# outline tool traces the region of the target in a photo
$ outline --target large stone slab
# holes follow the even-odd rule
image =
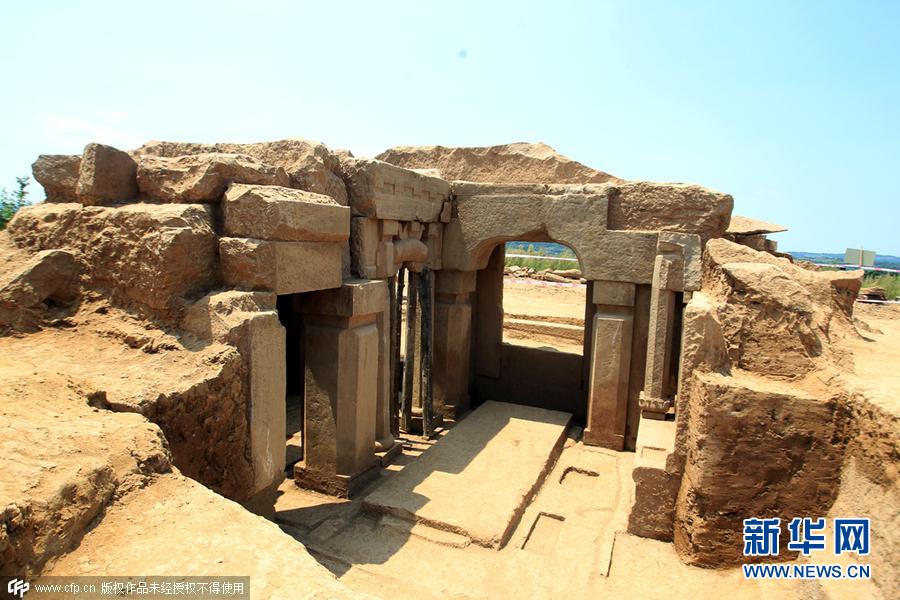
[[[384,480],[365,500],[366,508],[464,535],[481,546],[500,548],[507,542],[532,496],[540,486],[561,451],[571,414],[499,402],[488,401],[455,427],[429,450],[398,474]]]
[[[233,237],[245,237],[269,240],[290,241],[314,241],[341,242],[348,239],[350,231],[350,208],[340,205],[329,196],[279,186],[232,184],[225,193],[223,207],[226,235]]]
[[[392,220],[431,222],[438,221],[445,201],[449,199],[450,184],[440,178],[395,166],[381,161],[364,159],[350,159],[344,163],[344,172],[351,205],[355,212],[363,215]]]
[[[248,290],[269,290],[279,294],[298,293],[339,287],[341,283],[341,257],[344,245],[327,242],[293,242],[260,240],[256,239],[221,237],[219,243],[223,280],[229,285]]]
[[[560,154],[544,143],[514,143],[487,147],[468,147],[458,148],[438,146],[408,147],[397,147],[389,149],[378,156],[380,160],[410,169],[430,168],[439,170],[445,178],[477,182],[524,183],[602,183],[619,180],[610,174],[593,169]]]
[[[169,202],[194,203],[211,203],[218,202],[230,184],[235,183],[286,186],[290,185],[290,179],[283,169],[260,161],[250,156],[217,152],[174,157],[170,158],[148,155],[140,157],[137,169],[137,181],[141,194],[151,199]]]
[[[184,204],[166,205],[142,203],[113,207],[84,206],[74,203],[41,203],[20,209],[7,228],[11,240],[20,248],[36,251],[65,248],[76,254],[82,266],[82,283],[87,287],[101,291],[114,302],[168,321],[179,317],[181,299],[203,292],[219,284],[215,217],[210,206]]]

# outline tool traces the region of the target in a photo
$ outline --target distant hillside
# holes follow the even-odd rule
[[[565,246],[557,243],[535,242],[508,242],[506,245],[506,252],[512,254],[530,254],[539,256],[556,257],[575,257],[574,251]]]
[[[843,264],[844,260],[844,253],[818,253],[796,252],[788,252],[797,259],[816,263],[837,264]],[[876,254],[875,264],[874,266],[883,268],[900,269],[900,257],[889,255],[880,255]]]

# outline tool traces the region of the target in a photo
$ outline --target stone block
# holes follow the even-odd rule
[[[306,381],[304,427],[304,460],[295,466],[294,476],[299,486],[346,498],[377,473],[374,451],[376,423],[379,339],[374,315],[364,323],[356,324],[349,322],[339,324],[307,315],[305,324],[306,362]]]
[[[609,281],[595,281],[593,287],[592,303],[598,305],[623,306],[634,306],[635,302],[635,293],[636,287],[633,283]]]
[[[35,180],[43,186],[48,202],[77,202],[77,186],[80,174],[81,162],[81,156],[75,155],[40,155],[32,166],[32,172]]]
[[[463,271],[444,269],[435,273],[435,295],[457,295],[466,294],[475,291],[476,283],[476,271]]]
[[[430,223],[426,225],[424,240],[428,250],[428,256],[426,265],[433,270],[438,270],[442,269],[442,251],[443,229],[443,224],[439,223]]]
[[[47,309],[46,300],[50,300],[55,304],[66,304],[76,300],[78,293],[80,266],[74,254],[66,250],[57,249],[41,251],[14,265],[0,276],[0,328],[8,326],[20,331],[34,331],[38,329],[42,315]]]
[[[694,373],[686,419],[690,419],[684,475],[676,506],[674,541],[681,558],[689,563],[710,567],[738,565],[746,560],[742,553],[742,519],[749,517],[827,515],[839,489],[844,447],[833,442],[841,436],[842,417],[837,398],[813,396],[794,385],[748,376],[730,377],[718,374]],[[781,560],[788,560],[794,553],[782,549]]]
[[[652,283],[653,287],[660,290],[679,291],[683,290],[684,275],[683,264],[683,260],[680,254],[670,253],[656,255],[654,262],[654,273]]]
[[[613,311],[599,311],[595,314],[592,327],[593,344],[591,352],[592,360],[589,387],[588,421],[584,433],[584,444],[598,445],[616,450],[623,450],[625,441],[625,429],[627,414],[632,336],[634,321],[632,311],[626,308]]]
[[[449,302],[438,299],[434,306],[434,328],[433,333],[434,345],[433,378],[434,408],[445,417],[456,418],[468,410],[469,406],[470,352],[472,317],[472,306],[467,297],[462,298],[454,296],[454,301]]]
[[[219,269],[214,218],[209,206],[193,205],[126,204],[120,207],[100,207],[69,203],[43,203],[22,208],[5,229],[17,246],[35,251],[67,247],[76,252],[83,267],[81,282],[90,289],[100,290],[115,304],[123,304],[162,319],[179,318],[181,299],[203,293],[219,283]]]
[[[350,241],[351,266],[353,274],[357,277],[371,279],[376,278],[378,251],[378,246],[381,240],[379,233],[379,223],[377,219],[361,216],[352,216],[351,220]]]
[[[283,168],[269,165],[247,155],[212,152],[207,153],[170,157],[147,155],[140,156],[137,171],[137,182],[141,193],[149,198],[170,202],[189,202],[211,203],[218,202],[230,184],[234,183],[268,185],[287,187],[291,181]]]
[[[347,318],[375,314],[386,310],[388,305],[387,282],[382,280],[368,280],[359,279],[346,281],[338,287],[306,296],[300,299],[300,308],[306,314],[326,315]]]
[[[94,143],[86,145],[82,155],[76,191],[80,201],[86,205],[100,204],[106,202],[117,202],[136,198],[138,194],[136,175],[137,165],[130,155],[113,147]]]
[[[230,237],[242,237],[282,241],[308,241],[341,242],[347,240],[350,234],[350,208],[338,205],[331,197],[284,187],[240,184],[232,184],[225,193],[223,204],[225,234]]]
[[[342,244],[323,242],[294,242],[270,241],[247,238],[232,238],[224,237],[219,239],[219,248],[223,280],[228,285],[248,290],[269,290],[278,294],[299,293],[340,287],[342,278],[341,269]]]
[[[379,221],[380,231],[382,239],[385,239],[400,235],[401,225],[399,221],[386,219]]]
[[[702,247],[700,235],[666,231],[660,231],[659,236],[660,242],[679,245],[683,260],[682,285],[677,291],[695,291],[701,288],[702,263]]]
[[[282,185],[330,196],[343,206],[348,206],[346,190],[340,175],[341,171],[339,154],[330,150],[324,145],[318,142],[296,138],[256,143],[221,143],[207,144],[159,141],[151,141],[134,152],[138,156],[154,156],[172,158],[189,155],[210,154],[214,153],[221,154],[244,155],[264,164],[283,169],[289,178],[289,183],[270,183],[274,185]],[[259,181],[240,181],[244,183],[267,183]]]
[[[732,196],[691,184],[683,184],[631,181],[616,184],[615,192],[610,196],[609,211],[609,228],[615,230],[672,231],[698,235],[704,243],[710,239],[722,237],[729,225],[733,203]]]
[[[379,242],[377,247],[375,277],[380,279],[387,278],[394,276],[397,272],[399,265],[395,260],[395,246],[393,241],[388,240]]]
[[[346,184],[351,206],[356,213],[388,220],[433,222],[439,220],[444,203],[449,199],[450,184],[439,178],[399,167],[375,160],[361,159],[349,159],[343,163]]]
[[[248,321],[246,348],[242,353],[248,354],[250,378],[250,439],[251,461],[254,473],[254,493],[259,492],[282,480],[285,460],[285,449],[284,437],[286,429],[285,395],[286,391],[285,330],[281,325],[276,311],[256,314]]]

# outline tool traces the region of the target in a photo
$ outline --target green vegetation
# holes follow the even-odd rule
[[[29,177],[16,177],[17,189],[11,192],[4,188],[0,191],[0,230],[4,229],[8,223],[19,209],[29,204],[27,200],[29,180]]]
[[[579,262],[555,260],[552,258],[577,258],[572,250],[559,244],[547,243],[511,242],[506,244],[507,257],[505,261],[506,266],[530,267],[538,271],[544,269],[567,269],[580,268]],[[510,257],[509,254],[528,254],[529,258]]]
[[[900,297],[900,275],[885,273],[877,273],[871,272],[866,274],[863,280],[862,287],[879,287],[885,289],[887,299],[892,300]]]

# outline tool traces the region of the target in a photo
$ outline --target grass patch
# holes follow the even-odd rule
[[[545,269],[557,270],[560,269],[570,269],[579,268],[578,262],[563,261],[553,260],[548,258],[532,257],[528,258],[507,258],[505,262],[506,266],[530,267],[538,271]]]
[[[866,274],[863,280],[862,287],[879,287],[885,289],[887,298],[892,301],[900,296],[900,276],[894,274],[884,273],[870,273]]]

